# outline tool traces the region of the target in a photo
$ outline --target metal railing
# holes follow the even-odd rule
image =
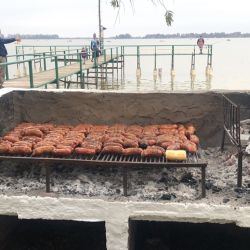
[[[223,116],[224,120],[223,131],[221,147],[222,152],[224,150],[225,140],[226,133],[227,135],[232,143],[232,144],[236,146],[238,151],[238,159],[237,180],[237,185],[238,187],[242,187],[242,176],[243,154],[243,149],[241,144],[240,129],[240,105],[236,104],[223,94],[222,96],[223,102]]]
[[[10,62],[2,63],[0,65],[6,67],[6,80],[13,80],[17,79],[21,77],[20,69],[22,65],[23,76],[29,76],[29,87],[32,88],[37,87],[35,88],[43,87],[47,88],[47,84],[56,83],[57,88],[59,88],[59,82],[60,78],[59,73],[59,68],[65,66],[69,63],[71,64],[72,62],[79,63],[79,71],[74,73],[80,73],[81,80],[82,78],[84,67],[81,49],[71,49],[68,51],[59,51],[55,54],[51,54],[50,51],[39,53],[34,54],[26,53],[28,54],[12,55],[8,56],[8,58],[18,58],[18,60]],[[34,79],[34,71],[37,60],[39,60],[40,72],[49,70],[54,68],[55,72],[55,78],[48,82],[39,85],[35,84]],[[117,47],[115,48],[111,48],[105,49],[99,53],[105,58],[102,63],[106,64],[108,60],[106,59],[109,54],[109,61],[114,59],[118,57],[122,52],[122,47]],[[93,68],[97,68],[99,62],[97,53],[93,53],[89,50],[87,50],[87,56],[88,58],[92,57],[93,63]],[[20,71],[14,77],[10,77],[9,71],[9,67],[13,65],[17,66],[16,67],[17,71]],[[70,53],[70,52],[77,50],[75,53]],[[64,75],[63,78],[68,76],[70,75]],[[26,72],[26,68],[28,68],[28,73]],[[59,64],[62,62],[62,65]],[[19,59],[22,58],[22,60]]]

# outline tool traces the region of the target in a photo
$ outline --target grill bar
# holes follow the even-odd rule
[[[38,162],[46,164],[46,192],[50,192],[50,168],[54,163],[67,164],[74,164],[82,167],[86,166],[90,166],[111,167],[122,168],[123,182],[123,187],[124,195],[127,196],[128,194],[128,171],[137,167],[148,169],[157,168],[167,167],[182,168],[201,168],[201,197],[204,198],[206,194],[205,191],[205,179],[207,163],[199,158],[199,153],[195,154],[188,154],[188,158],[187,161],[179,162],[168,161],[164,156],[158,158],[154,157],[146,157],[144,158],[140,156],[125,156],[113,154],[107,154],[99,153],[98,155],[90,156],[84,156],[74,155],[74,154],[69,157],[60,158],[58,157],[56,158],[50,155],[47,155],[42,157],[22,156],[0,155],[0,161],[8,160],[20,162]]]

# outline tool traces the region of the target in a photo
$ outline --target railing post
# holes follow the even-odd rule
[[[154,60],[154,70],[156,70],[157,61],[156,57],[157,57],[156,51],[156,47],[155,45],[155,49]]]
[[[92,52],[94,53],[94,64],[95,72],[95,76],[96,90],[98,87],[98,72],[97,57],[97,51]]]
[[[64,66],[66,66],[67,65],[66,60],[66,51],[63,51],[64,57]]]
[[[104,62],[106,65],[106,49],[104,49]]]
[[[28,61],[29,67],[29,74],[30,84],[30,88],[34,88],[33,75],[33,73],[32,60],[30,60]]]
[[[172,55],[171,66],[171,70],[174,70],[174,53],[175,53],[174,49],[174,45],[172,45]]]
[[[84,89],[85,88],[83,78],[83,71],[82,62],[82,58],[81,54],[79,54],[79,58],[80,68],[80,74],[81,88]]]
[[[6,75],[5,73],[6,77],[6,80],[9,80],[9,72],[8,65],[5,65],[5,69]],[[7,62],[7,61],[6,60],[6,62]]]
[[[137,46],[137,69],[141,68],[140,67],[140,48],[141,47]]]
[[[55,71],[56,83],[58,90],[59,88],[59,78],[58,63],[58,58],[59,57],[55,56]]]
[[[212,46],[214,45],[210,45],[210,67],[212,67],[212,60],[213,52],[212,54],[213,47]]]
[[[48,70],[47,69],[46,63],[46,59],[45,56],[46,58],[46,53],[43,53],[43,57],[44,71]]]

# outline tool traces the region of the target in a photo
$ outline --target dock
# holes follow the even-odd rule
[[[212,73],[212,65],[213,49],[212,45],[206,45],[202,54],[197,51],[197,45],[131,45],[112,47],[107,47],[101,51],[99,57],[94,56],[93,61],[90,60],[92,53],[91,49],[87,45],[85,48],[87,58],[84,64],[81,52],[82,46],[16,46],[16,54],[8,56],[7,63],[0,64],[6,67],[6,79],[3,87],[16,88],[88,88],[92,85],[97,89],[99,88],[103,89],[111,83],[112,87],[125,84],[125,63],[130,67],[134,64],[136,80],[134,80],[139,82],[142,74],[142,66],[145,58],[150,58],[152,64],[153,78],[155,83],[158,73],[161,78],[162,66],[169,65],[171,83],[174,82],[176,74],[175,68],[176,64],[176,58],[180,56],[190,58],[190,72],[191,82],[194,82],[196,75],[196,57],[204,57],[206,79],[211,79]],[[164,64],[162,59],[164,57]],[[33,49],[32,53],[29,52]]]
[[[11,79],[4,82],[4,87],[13,88],[37,88],[48,85],[49,84],[57,83],[58,80],[63,79],[69,76],[80,74],[81,70],[83,71],[87,70],[94,69],[110,62],[117,59],[117,56],[113,56],[107,55],[105,59],[103,55],[101,56],[100,56],[96,59],[96,63],[90,59],[87,59],[85,63],[81,62],[82,66],[78,61],[78,63],[74,63],[64,66],[58,67],[58,77],[56,77],[57,72],[56,68],[36,73],[33,74],[33,83],[31,87],[30,81],[30,77],[29,75],[27,76]],[[119,54],[118,57],[120,56]]]

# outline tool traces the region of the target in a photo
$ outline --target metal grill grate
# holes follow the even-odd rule
[[[115,154],[100,153],[95,155],[81,155],[73,154],[67,157],[55,157],[51,155],[45,155],[41,157],[26,156],[18,155],[13,156],[11,155],[0,155],[0,160],[14,160],[31,161],[58,162],[65,163],[70,162],[81,163],[79,162],[86,163],[93,163],[105,165],[106,164],[117,164],[119,167],[119,164],[124,165],[124,164],[131,165],[144,165],[151,166],[174,165],[183,165],[204,164],[204,161],[201,161],[200,152],[193,154],[188,153],[187,161],[176,162],[174,161],[168,161],[165,156],[157,157],[144,157],[133,155],[135,156],[127,156]]]
[[[69,157],[65,157],[57,158],[49,155],[41,157],[23,156],[18,155],[14,156],[6,155],[0,155],[0,161],[9,160],[20,162],[28,162],[43,163],[46,167],[46,192],[50,192],[50,169],[53,163],[70,164],[75,164],[79,166],[89,166],[112,167],[121,167],[123,175],[123,185],[124,195],[127,196],[128,190],[128,171],[136,167],[151,169],[155,167],[195,168],[201,168],[201,197],[205,197],[206,194],[205,189],[205,175],[207,163],[201,160],[200,153],[194,154],[188,154],[187,160],[180,162],[168,161],[164,156],[160,157],[152,157],[130,156],[126,156],[114,154],[107,154],[99,153],[99,154],[90,156],[84,155],[79,155],[73,154]]]

